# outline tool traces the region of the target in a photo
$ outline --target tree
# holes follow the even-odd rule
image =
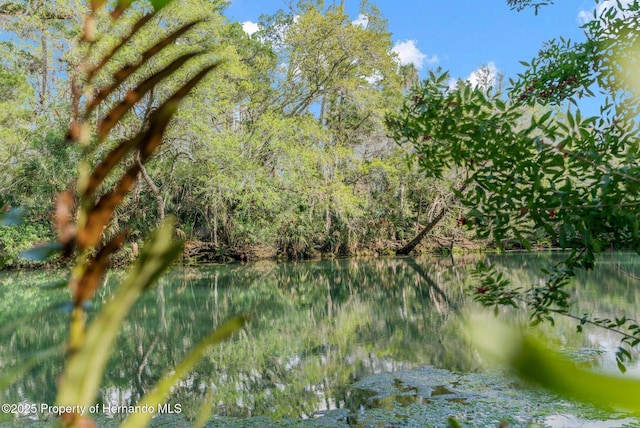
[[[367,161],[388,154],[391,146],[384,129],[384,113],[389,106],[399,105],[402,90],[398,64],[389,53],[392,46],[386,23],[376,8],[368,2],[362,2],[360,12],[363,19],[353,22],[340,6],[324,8],[321,1],[298,2],[298,17],[282,13],[264,22],[264,34],[280,57],[279,63],[284,64],[281,74],[277,75],[278,96],[275,103],[284,115],[313,115],[325,136],[314,144],[321,149],[320,178],[324,182],[323,193],[325,236],[328,242],[339,236],[344,247],[357,236],[362,236],[364,225],[351,216],[362,210],[363,200],[358,197],[347,197],[346,193],[356,193],[343,183],[357,175],[357,156],[363,156]]]
[[[0,179],[0,205],[11,204],[15,202],[5,199],[20,183],[20,179],[15,173],[16,166],[24,161],[24,157],[28,149],[27,141],[29,133],[29,123],[33,116],[32,112],[26,107],[33,96],[33,91],[24,74],[11,70],[0,65],[0,90],[4,96],[0,104],[0,150],[0,167],[5,172]]]
[[[475,289],[475,298],[487,306],[524,304],[532,310],[531,324],[553,319],[552,314],[572,315],[579,321],[578,330],[588,323],[618,330],[624,337],[617,357],[620,363],[629,353],[625,347],[640,343],[637,326],[623,317],[615,321],[594,319],[571,313],[566,287],[576,268],[592,268],[597,254],[608,248],[629,248],[639,252],[638,236],[640,225],[640,166],[638,162],[638,89],[632,85],[636,61],[639,53],[637,39],[638,2],[611,8],[585,26],[588,41],[576,44],[563,40],[549,42],[537,58],[525,64],[528,68],[512,86],[506,98],[463,84],[451,90],[445,83],[446,75],[433,75],[410,95],[400,113],[389,117],[390,128],[398,140],[410,142],[425,173],[438,179],[447,168],[467,168],[465,181],[469,191],[456,193],[467,210],[461,220],[481,238],[491,237],[500,247],[506,238],[515,238],[526,248],[530,248],[533,235],[543,230],[557,246],[571,251],[563,262],[551,268],[545,282],[525,288],[514,288],[499,277],[491,267],[480,267],[485,279]],[[593,95],[596,85],[608,95],[599,117],[583,118],[577,106],[581,96]],[[526,126],[521,126],[527,110],[538,106],[549,107],[533,115]],[[567,104],[566,113],[560,114],[556,108]]]
[[[72,69],[71,43],[81,21],[81,14],[84,8],[82,4],[74,0],[50,2],[34,1],[6,1],[0,2],[0,27],[9,34],[8,41],[3,42],[13,50],[13,57],[23,70],[27,71],[29,79],[37,93],[37,111],[39,115],[49,121],[60,119],[63,114],[64,102],[59,104],[56,100],[69,101],[69,89],[59,85],[60,77],[65,75]]]
[[[133,190],[113,214],[112,233],[125,226],[132,228],[128,241],[136,241],[169,214],[177,217],[179,230],[192,240],[212,241],[194,245],[213,258],[249,258],[258,254],[303,257],[322,251],[351,253],[413,234],[415,212],[425,207],[416,190],[424,184],[407,178],[416,171],[398,160],[404,151],[396,148],[383,123],[386,110],[401,105],[402,94],[418,76],[414,66],[398,66],[384,18],[371,2],[362,1],[358,20],[351,19],[337,2],[299,1],[292,11],[263,18],[258,33],[248,36],[239,23],[230,23],[220,14],[228,2],[191,0],[181,8],[170,5],[159,29],[139,29],[136,47],[128,43],[93,77],[94,87],[109,87],[117,70],[139,60],[137,47],[150,48],[160,35],[168,36],[177,22],[203,18],[196,31],[182,34],[181,41],[154,55],[100,102],[94,113],[103,114],[141,80],[153,74],[154,67],[200,48],[211,48],[222,64],[205,79],[202,90],[187,97],[167,130],[165,143],[154,157],[142,165]],[[60,66],[48,74],[49,107],[42,115],[40,68],[30,66],[42,53],[32,30],[19,31],[33,20],[20,23],[24,8],[5,6],[2,24],[7,31],[15,31],[18,42],[0,46],[8,53],[2,60],[9,72],[23,76],[36,89],[31,101],[25,92],[6,113],[21,112],[40,125],[18,130],[21,121],[14,120],[6,128],[28,137],[13,151],[19,155],[5,180],[9,190],[1,195],[5,203],[27,205],[29,219],[41,221],[44,228],[51,228],[46,205],[73,180],[71,174],[83,151],[65,141],[67,113],[73,112],[67,72],[77,65],[83,49],[67,55],[62,47],[76,45],[71,35],[79,28],[80,19],[55,19],[47,12],[45,23],[55,37],[48,41],[48,64]],[[180,70],[174,79],[157,85],[117,123],[113,133],[93,155],[95,161],[120,138],[133,138],[167,95],[188,77]],[[101,36],[95,47],[97,53],[107,53],[125,33],[116,29]],[[38,6],[40,11],[68,11],[70,6],[65,1]],[[144,9],[134,10],[118,18],[132,26]],[[98,29],[106,24],[106,16],[96,15]],[[54,38],[59,49],[51,51]]]

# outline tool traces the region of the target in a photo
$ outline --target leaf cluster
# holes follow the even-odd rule
[[[409,144],[425,175],[439,181],[448,173],[463,178],[468,190],[457,195],[467,212],[458,222],[474,230],[479,238],[492,238],[499,247],[506,240],[514,240],[528,250],[535,236],[543,232],[553,245],[569,251],[565,261],[542,273],[548,278],[540,285],[532,285],[529,289],[510,290],[506,281],[490,269],[479,268],[481,283],[473,292],[476,299],[487,306],[514,305],[519,299],[532,310],[532,324],[546,320],[553,322],[552,313],[574,316],[569,313],[570,299],[566,287],[575,269],[591,269],[598,254],[607,248],[622,248],[640,251],[638,244],[640,220],[638,131],[635,89],[630,83],[629,74],[636,68],[625,65],[635,54],[637,3],[605,12],[603,18],[587,25],[591,35],[586,42],[576,44],[562,39],[549,42],[532,62],[522,63],[528,68],[506,96],[461,82],[455,87],[448,85],[448,75],[433,73],[409,94],[400,113],[388,115],[387,124],[396,141]],[[560,107],[567,101],[577,106],[579,97],[592,95],[596,83],[609,95],[599,117],[582,117],[580,110],[570,106],[563,112]],[[618,41],[614,34],[628,34],[629,43]],[[597,325],[611,329],[616,327],[599,321]]]

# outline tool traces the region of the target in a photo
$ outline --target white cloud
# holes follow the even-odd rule
[[[384,78],[384,77],[380,72],[376,71],[370,76],[365,77],[365,81],[366,81],[371,85],[376,85],[381,82]]]
[[[579,23],[584,24],[590,21],[593,17],[593,10],[589,11],[590,10],[586,10],[582,9],[578,14],[577,18]]]
[[[447,82],[447,84],[449,91],[452,91],[456,89],[460,80],[461,79],[457,78],[451,77]]]
[[[472,72],[466,79],[471,85],[482,88],[487,89],[496,85],[499,72],[494,62],[489,62],[488,64],[480,67]]]
[[[595,9],[589,9],[591,10],[584,9],[579,11],[577,18],[579,22],[583,24],[593,20],[594,14],[594,10],[597,17],[600,17],[605,10],[613,8],[618,9],[617,3],[619,1],[623,7],[627,6],[633,3],[634,0],[604,0],[598,3]]]
[[[367,28],[369,20],[368,16],[364,14],[359,14],[357,18],[356,19],[352,21],[352,24],[356,26],[360,26],[363,28]]]
[[[392,52],[397,54],[401,65],[414,64],[417,70],[421,70],[425,63],[431,65],[437,64],[439,62],[439,58],[435,55],[430,57],[419,50],[417,46],[417,41],[413,40],[398,41],[392,49]]]
[[[258,24],[251,21],[245,21],[241,23],[242,25],[243,30],[249,35],[251,35],[255,33],[259,30],[259,28]]]

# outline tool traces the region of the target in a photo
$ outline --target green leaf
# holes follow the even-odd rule
[[[447,423],[447,427],[450,428],[462,428],[462,425],[455,419],[456,418],[452,416],[448,418]]]
[[[150,0],[151,3],[155,11],[158,11],[162,9],[168,5],[173,0]]]
[[[169,219],[152,236],[129,273],[115,292],[112,300],[107,303],[88,327],[84,343],[78,351],[70,357],[61,379],[57,400],[57,404],[67,406],[79,405],[88,406],[94,403],[110,353],[113,349],[113,343],[127,314],[142,292],[150,288],[160,276],[180,254],[182,250],[182,244],[173,242],[173,220]]]
[[[552,114],[552,113],[551,109],[544,114],[537,120],[537,124],[540,125],[542,124],[550,118]]]
[[[217,344],[227,339],[235,332],[242,328],[248,319],[248,316],[240,315],[227,321],[202,341],[175,367],[173,371],[163,377],[153,389],[143,397],[136,405],[142,408],[157,408],[157,406],[165,402],[173,386],[181,379],[190,372],[199,361],[210,346]],[[119,428],[136,428],[146,426],[153,416],[151,412],[143,413],[131,413]]]
[[[575,123],[573,115],[572,116],[571,110],[567,110],[567,114],[566,116],[569,123],[570,128],[573,128],[575,125]]]

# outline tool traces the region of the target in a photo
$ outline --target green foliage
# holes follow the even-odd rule
[[[479,262],[473,274],[478,283],[475,289],[474,296],[474,300],[486,307],[494,307],[496,314],[499,310],[500,306],[507,305],[517,308],[518,289],[511,289],[509,280],[505,279],[502,272],[497,273],[494,265],[487,266],[487,265]]]
[[[463,178],[468,190],[457,194],[466,211],[458,222],[474,230],[479,238],[492,238],[500,248],[508,240],[514,240],[528,250],[543,232],[552,244],[568,251],[564,261],[542,273],[548,277],[539,284],[514,289],[491,269],[479,266],[480,284],[473,291],[475,299],[488,306],[523,303],[531,309],[533,325],[545,320],[553,322],[553,313],[571,316],[585,324],[584,317],[570,314],[570,296],[566,287],[576,269],[592,269],[597,255],[607,248],[624,248],[640,251],[638,244],[640,216],[638,148],[637,89],[631,83],[630,76],[637,67],[628,68],[637,56],[636,46],[638,3],[605,11],[602,17],[586,25],[588,41],[578,44],[562,40],[549,42],[534,60],[524,64],[528,69],[505,95],[463,83],[454,88],[447,86],[447,74],[432,74],[409,94],[401,111],[388,117],[388,125],[397,141],[410,143],[424,174],[438,180],[453,171]],[[563,114],[560,109],[567,100],[575,105],[579,97],[592,94],[596,84],[610,96],[599,117],[583,117],[579,109],[569,106]],[[623,345],[636,344],[637,330],[623,334]],[[613,329],[620,326],[589,320],[593,324]],[[617,356],[620,362],[630,353],[623,347]],[[629,35],[621,42],[613,35],[619,32]]]
[[[188,66],[174,70],[171,79],[148,81],[135,108],[122,107],[111,135],[101,134],[100,141],[84,149],[65,140],[67,122],[58,119],[75,113],[74,94],[68,92],[69,82],[35,65],[63,57],[70,70],[80,67],[89,45],[93,56],[110,60],[92,61],[85,77],[98,92],[87,111],[100,115],[119,104],[121,94],[133,89],[178,57],[186,59],[199,48],[211,53],[190,58],[188,64],[199,67],[216,60],[225,64],[206,75],[200,88],[182,101],[182,107],[167,127],[162,148],[143,165],[144,177],[114,210],[107,232],[112,236],[125,227],[132,228],[128,240],[141,238],[170,213],[177,217],[177,226],[192,240],[210,240],[219,254],[229,254],[237,258],[251,257],[255,249],[291,258],[308,257],[323,252],[334,254],[372,250],[386,252],[391,242],[413,235],[417,224],[424,221],[433,193],[423,194],[427,184],[402,162],[384,126],[384,112],[400,106],[402,93],[418,75],[409,67],[398,68],[385,20],[373,3],[363,2],[359,11],[368,17],[368,25],[357,25],[341,10],[316,1],[301,2],[292,13],[281,12],[261,20],[259,36],[247,36],[239,23],[229,23],[221,13],[227,2],[191,0],[180,5],[170,4],[145,19],[159,25],[139,25],[132,40],[122,42],[147,9],[125,10],[127,1],[117,6],[119,26],[110,26],[111,14],[98,11],[94,16],[99,37],[90,44],[74,41],[78,30],[75,18],[83,9],[68,1],[42,6],[42,10],[65,19],[44,19],[43,15],[31,16],[24,23],[11,19],[0,24],[8,32],[34,31],[25,45],[2,43],[6,73],[1,77],[16,88],[7,106],[7,130],[21,137],[5,147],[12,157],[8,174],[0,179],[0,203],[28,207],[31,221],[44,222],[48,217],[47,204],[73,180],[72,172],[81,159],[90,159],[84,168],[95,166],[120,140],[134,138],[155,109],[189,79]],[[386,179],[374,171],[371,177],[361,169],[371,160],[386,164]],[[40,35],[51,35],[57,42],[42,46]],[[104,177],[105,185],[115,185],[116,175]],[[127,65],[132,65],[114,81],[113,75]],[[198,25],[181,28],[182,23],[194,21]],[[321,67],[316,61],[329,51]],[[159,38],[166,38],[163,46],[155,45]],[[180,43],[165,43],[178,37]],[[103,131],[113,122],[100,125]]]
[[[6,216],[3,221],[10,224],[4,225],[0,224],[0,264],[9,267],[16,267],[23,263],[20,259],[22,253],[33,247],[37,244],[52,238],[49,225],[25,222],[26,223],[15,225],[16,217]]]

